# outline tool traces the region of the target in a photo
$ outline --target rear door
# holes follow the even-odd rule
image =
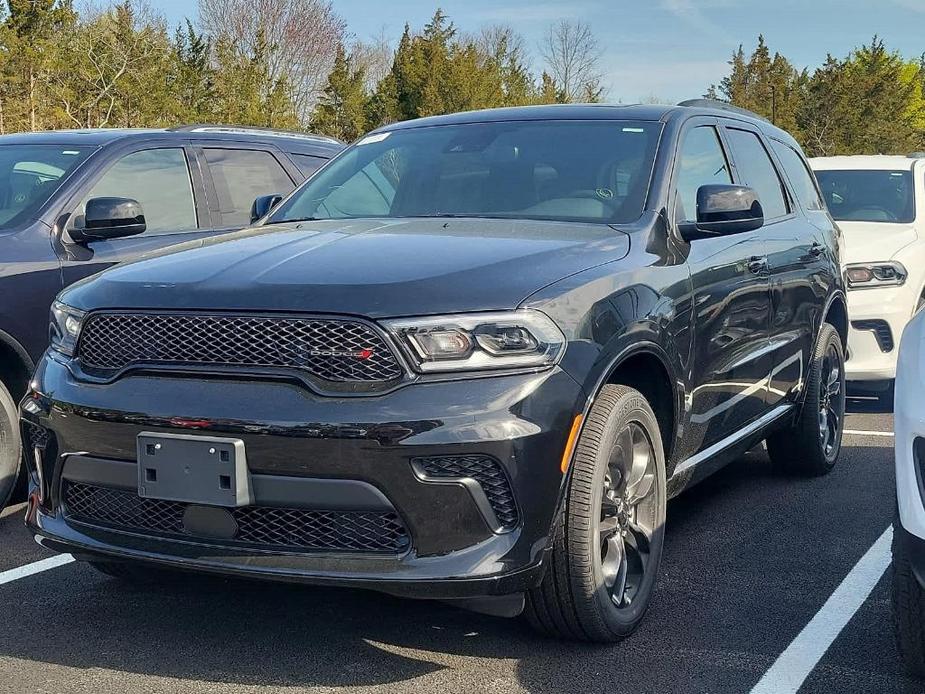
[[[71,244],[63,234],[56,244],[62,260],[65,286],[114,264],[136,258],[143,254],[185,241],[203,237],[212,233],[203,182],[192,148],[188,142],[172,142],[168,144],[162,142],[134,143],[113,152],[95,174],[87,177],[68,200],[64,207],[61,224],[67,230],[82,227],[86,202],[91,198],[112,196],[131,198],[141,203],[147,226],[146,232],[137,236]]]
[[[196,153],[205,184],[212,228],[219,232],[237,230],[249,225],[252,204],[257,197],[274,194],[286,195],[305,179],[300,169],[281,152],[272,146],[246,143],[215,141],[195,142]]]
[[[691,374],[690,439],[697,449],[702,449],[731,435],[766,412],[766,391],[771,362],[768,352],[769,288],[765,264],[766,250],[761,228],[753,232],[691,241],[688,258],[694,294],[694,361]],[[674,174],[674,220],[679,223],[696,221],[696,195],[700,185],[738,183],[717,119],[698,118],[688,122],[682,134]]]

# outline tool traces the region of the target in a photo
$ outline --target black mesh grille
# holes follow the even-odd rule
[[[400,518],[394,512],[336,511],[297,509],[252,506],[230,509],[239,529],[233,540],[199,539],[210,544],[226,544],[259,548],[277,548],[291,550],[345,551],[403,554],[411,544],[408,533]],[[184,530],[183,517],[189,504],[178,502],[141,498],[134,492],[67,481],[65,488],[66,514],[73,520],[99,526],[132,531],[144,531],[167,536],[179,536],[188,540],[196,538]]]
[[[510,529],[516,526],[519,520],[519,515],[511,485],[501,464],[493,458],[482,456],[455,456],[448,457],[417,458],[412,461],[427,477],[452,479],[471,478],[480,484],[503,529]]]
[[[301,369],[330,382],[386,382],[400,379],[402,370],[394,355],[378,333],[365,324],[343,320],[183,314],[138,314],[104,313],[90,316],[82,331],[77,351],[82,365],[87,371],[114,371],[131,365],[146,364],[276,367]]]

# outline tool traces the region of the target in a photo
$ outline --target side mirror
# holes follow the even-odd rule
[[[687,241],[731,235],[753,231],[763,226],[764,220],[763,209],[755,191],[749,187],[725,184],[719,185],[710,184],[699,187],[697,195],[697,223],[682,224],[680,230],[682,237]]]
[[[146,231],[146,222],[140,203],[133,199],[114,197],[101,197],[88,200],[85,207],[84,224],[83,228],[68,230],[74,241],[103,240],[138,235]]]
[[[282,196],[278,194],[273,194],[257,197],[253,203],[251,210],[250,222],[254,223],[265,216],[282,200]]]

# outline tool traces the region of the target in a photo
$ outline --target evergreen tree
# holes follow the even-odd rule
[[[337,50],[333,67],[319,104],[316,108],[310,123],[310,129],[317,132],[327,134],[349,142],[361,136],[367,130],[366,96],[364,92],[365,76],[363,69],[353,69],[353,61],[349,59],[342,44]]]

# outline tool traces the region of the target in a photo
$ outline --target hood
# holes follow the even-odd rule
[[[365,315],[374,318],[514,308],[533,292],[574,273],[624,257],[629,251],[629,235],[606,225],[550,222],[473,219],[393,219],[389,220],[335,220],[269,225],[179,246],[129,264],[119,266],[71,287],[62,294],[62,301],[81,309],[113,308],[284,311]]]
[[[867,222],[841,221],[837,223],[842,232],[843,238],[841,259],[843,264],[884,261],[891,260],[900,250],[919,239],[914,225],[906,224]]]

